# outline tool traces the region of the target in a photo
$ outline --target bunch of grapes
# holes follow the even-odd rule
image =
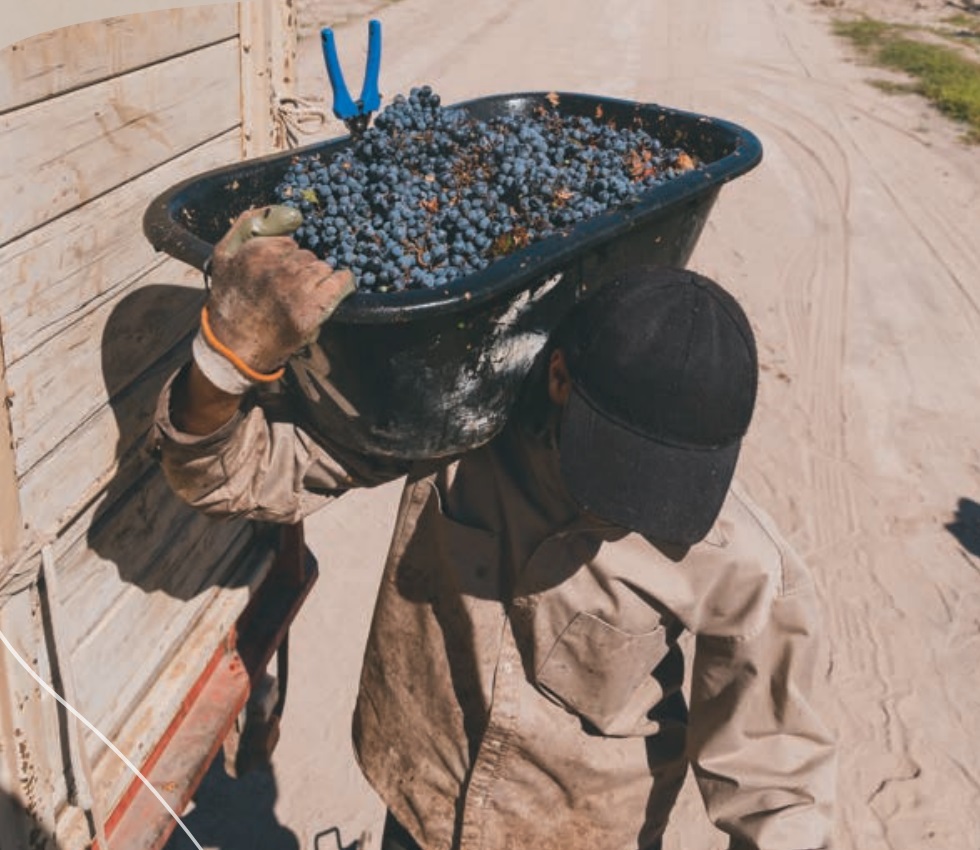
[[[352,269],[361,290],[374,292],[439,287],[487,266],[497,258],[628,202],[649,188],[697,166],[689,155],[678,149],[668,149],[641,128],[617,128],[596,118],[566,116],[544,107],[531,116],[509,115],[482,122],[458,108],[441,107],[439,96],[428,85],[394,98],[368,129],[347,148],[325,159],[317,155],[295,157],[275,192],[278,200],[302,211],[304,222],[294,237],[333,267]]]

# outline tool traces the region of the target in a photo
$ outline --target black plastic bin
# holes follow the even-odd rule
[[[492,438],[502,427],[523,380],[549,334],[573,304],[589,296],[622,269],[640,262],[679,267],[686,265],[722,185],[758,165],[763,151],[755,135],[729,122],[647,104],[580,94],[550,94],[542,92],[491,96],[456,104],[480,119],[553,107],[563,114],[595,116],[599,107],[604,118],[622,126],[638,123],[666,145],[682,147],[699,161],[701,167],[641,193],[636,204],[606,213],[500,259],[487,268],[439,289],[354,294],[341,304],[320,335],[319,343],[291,360],[287,387],[305,409],[310,427],[342,445],[371,454],[403,459],[433,459],[473,448]],[[144,231],[153,246],[200,269],[231,222],[243,209],[275,202],[274,189],[294,156],[313,153],[328,155],[350,145],[349,136],[207,172],[172,187],[150,203],[144,218]]]

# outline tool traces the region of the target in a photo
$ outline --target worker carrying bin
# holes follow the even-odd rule
[[[834,742],[813,707],[813,679],[820,647],[815,591],[805,566],[733,477],[755,402],[759,366],[750,322],[734,298],[715,282],[684,267],[722,184],[757,164],[762,151],[752,134],[725,122],[645,104],[564,93],[498,95],[445,108],[419,89],[351,137],[209,173],[173,188],[149,208],[145,227],[153,244],[208,271],[210,289],[192,361],[174,376],[160,398],[153,438],[172,487],[191,504],[211,513],[294,523],[347,490],[408,476],[363,663],[353,734],[361,768],[389,809],[384,848],[657,849],[688,767],[693,766],[709,814],[737,847],[785,850],[828,846],[833,795]],[[330,177],[330,165],[355,145],[399,146],[428,145],[430,158],[445,156],[480,120],[482,133],[522,132],[518,118],[537,118],[561,126],[597,117],[683,147],[697,166],[648,187],[641,157],[630,202],[550,230],[541,218],[569,207],[564,195],[529,219],[540,235],[430,287],[431,268],[386,291],[360,289],[350,263],[333,266],[286,235],[314,221],[323,234],[364,205],[340,203],[365,182]],[[364,213],[380,244],[410,243],[414,212],[397,240],[376,209]],[[696,636],[689,700],[682,693],[685,666],[679,640],[686,630]],[[424,181],[442,185],[429,214],[463,201],[447,194],[452,166]],[[392,174],[378,164],[375,171],[394,197],[418,175]],[[322,187],[298,179],[311,155],[326,172]],[[370,251],[352,251],[362,277],[369,272]],[[477,194],[492,205],[489,172]],[[322,250],[347,253],[342,236]]]

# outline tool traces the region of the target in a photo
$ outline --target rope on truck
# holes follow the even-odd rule
[[[274,132],[274,143],[277,148],[287,147],[291,149],[298,147],[301,135],[313,135],[323,128],[328,119],[326,111],[318,106],[316,102],[308,98],[292,96],[275,96],[273,110]]]

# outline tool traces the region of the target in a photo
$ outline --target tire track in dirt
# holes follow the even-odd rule
[[[804,390],[802,402],[813,449],[807,460],[811,525],[807,547],[819,550],[854,537],[857,525],[857,512],[845,462],[847,455],[847,411],[843,385],[847,339],[846,317],[851,284],[849,215],[851,178],[847,157],[834,133],[809,109],[801,109],[781,91],[780,97],[769,104],[778,121],[767,121],[764,132],[771,138],[781,139],[785,154],[796,166],[805,198],[815,219],[812,232],[788,263],[778,284],[790,338],[803,338],[803,352],[797,363],[798,379]],[[790,8],[768,0],[775,36],[784,46],[807,81],[815,76],[803,48],[797,48],[788,16]],[[784,70],[771,78],[777,85],[787,78]],[[809,86],[798,80],[805,99],[809,100]]]
[[[767,5],[771,15],[776,25],[775,29],[777,37],[807,78],[811,78],[814,76],[802,51],[798,49],[786,28],[782,23],[787,7],[778,4],[773,0],[768,0]]]
[[[847,340],[846,323],[850,287],[848,209],[850,202],[850,175],[846,156],[831,132],[817,120],[757,87],[750,92],[755,112],[753,128],[762,138],[769,154],[787,163],[780,179],[793,182],[795,188],[787,194],[804,200],[805,212],[794,218],[769,214],[770,222],[760,222],[760,228],[782,229],[785,242],[779,247],[774,280],[767,282],[766,289],[777,296],[773,306],[783,330],[785,369],[791,376],[795,389],[793,402],[799,409],[799,422],[804,423],[799,448],[808,505],[806,536],[796,542],[805,553],[827,549],[853,537],[857,529],[857,511],[848,468],[847,424],[848,413],[842,389]],[[766,106],[779,118],[768,118]]]
[[[836,721],[843,746],[838,844],[843,848],[904,848],[919,844],[950,850],[979,846],[977,778],[968,770],[950,770],[949,761],[960,750],[975,754],[960,763],[976,764],[975,724],[976,700],[964,699],[963,684],[948,686],[943,670],[952,659],[929,645],[939,627],[923,614],[928,594],[951,595],[965,580],[946,571],[929,573],[922,568],[945,557],[940,523],[921,518],[922,502],[965,491],[942,480],[954,478],[931,468],[926,458],[947,452],[956,432],[939,417],[922,441],[923,411],[918,404],[901,415],[903,394],[915,399],[927,381],[944,380],[942,408],[963,422],[976,421],[976,381],[963,380],[969,359],[977,363],[972,307],[942,279],[971,264],[977,239],[927,192],[921,201],[925,213],[911,207],[918,223],[892,252],[905,282],[890,296],[880,291],[890,284],[868,273],[875,262],[865,242],[888,234],[895,226],[890,208],[907,217],[910,200],[923,196],[912,167],[904,165],[891,136],[928,155],[928,147],[898,122],[873,116],[882,129],[892,128],[884,139],[861,137],[866,144],[879,144],[889,152],[875,160],[882,173],[870,199],[855,200],[855,176],[861,174],[860,193],[867,193],[869,163],[856,153],[843,126],[862,110],[844,89],[834,99],[831,87],[821,86],[821,98],[835,103],[811,107],[828,132],[837,136],[837,166],[848,174],[848,191],[839,196],[843,227],[864,237],[859,244],[828,241],[826,273],[845,268],[850,296],[840,290],[843,350],[826,374],[841,378],[839,433],[794,413],[782,418],[806,444],[813,462],[835,463],[857,512],[838,535],[796,534],[819,578],[835,652],[830,677]],[[773,334],[772,315],[764,322],[771,339],[788,336],[823,309],[784,289],[801,286],[792,268],[820,253],[812,246],[782,264],[781,291],[766,287],[783,330]],[[921,337],[923,366],[902,353],[908,337],[902,319],[865,309],[868,298],[900,301],[917,281],[923,317],[948,317]],[[783,365],[797,385],[820,379],[821,358],[804,350],[820,343],[820,331],[787,343]],[[796,141],[779,134],[784,122],[760,121],[758,99],[749,126],[761,134],[769,147],[792,151]],[[768,481],[770,493],[784,499],[787,463],[768,461],[749,472]],[[863,349],[878,347],[901,362],[909,377],[873,373],[880,367],[865,362]],[[967,638],[951,677],[976,668],[980,657]],[[808,513],[826,510],[813,500],[812,480],[797,489]],[[919,561],[909,543],[922,546],[931,526],[931,556]],[[955,615],[976,627],[976,598]],[[858,273],[832,254],[837,248],[861,260]],[[897,456],[897,475],[878,464],[882,453]],[[913,527],[892,521],[895,511],[920,517]],[[918,600],[898,599],[888,589],[904,584]],[[902,499],[912,473],[924,492]],[[933,351],[952,348],[937,374]],[[803,145],[829,156],[813,139],[810,126]],[[950,210],[970,209],[967,192]],[[799,127],[799,118],[783,107],[787,122]],[[958,374],[952,381],[942,379],[943,368]],[[718,235],[732,223],[716,219]],[[792,390],[784,391],[782,398],[803,398]],[[803,363],[809,372],[794,373],[795,363]],[[772,401],[759,417],[771,419]],[[869,396],[869,380],[882,388]],[[819,393],[810,392],[810,405],[821,400]],[[862,340],[866,331],[874,331],[871,344]],[[943,253],[943,263],[935,263],[935,251]],[[750,250],[746,263],[758,262]],[[780,231],[793,234],[791,222]]]
[[[876,541],[876,531],[887,518],[884,498],[873,497],[864,504],[858,548],[842,565],[846,569],[855,555],[861,572],[849,582],[854,591],[828,597],[838,601],[831,621],[836,644],[846,651],[842,666],[850,671],[835,682],[836,690],[848,697],[838,701],[838,721],[842,739],[855,745],[845,757],[853,772],[843,786],[866,790],[863,794],[842,794],[842,830],[850,847],[906,847],[910,836],[957,841],[956,830],[938,826],[929,808],[927,788],[943,784],[945,796],[961,799],[967,812],[977,801],[972,778],[965,789],[945,780],[936,751],[952,729],[969,736],[969,725],[948,696],[933,701],[944,714],[945,731],[929,723],[928,704],[913,683],[917,679],[934,677],[943,660],[914,645],[918,614],[891,594],[889,585],[904,579],[922,584],[922,576],[896,574],[892,559],[874,554],[889,543],[899,558],[902,550],[891,541]],[[861,174],[864,185],[874,175],[879,208],[890,206],[908,223],[909,237],[905,244],[896,245],[896,264],[921,269],[935,265],[935,283],[950,281],[956,292],[946,296],[925,281],[917,297],[930,302],[921,314],[954,316],[965,310],[955,321],[975,327],[971,298],[964,303],[962,285],[935,245],[956,238],[956,225],[944,217],[942,209],[919,204],[911,217],[905,198],[917,198],[916,186],[902,178],[907,171],[886,142],[877,158],[856,154],[845,132],[847,106],[839,105],[835,131],[845,144],[836,144],[850,176]],[[817,371],[825,353],[817,330],[810,364],[810,380],[835,382],[841,375],[836,362],[821,375]],[[863,445],[871,435],[862,422],[842,423],[854,437],[843,449],[853,457],[861,457]],[[814,558],[810,557],[838,591],[842,570],[829,558]],[[830,432],[816,426],[811,437],[819,445],[821,432],[835,449],[841,447]],[[850,199],[841,205],[844,219],[856,216]],[[852,320],[842,333],[858,334],[861,326]],[[884,722],[876,724],[870,709],[878,705]],[[831,310],[843,302],[823,300],[822,309]],[[832,246],[851,253],[853,245]],[[895,338],[892,345],[900,350],[902,338]],[[864,280],[863,287],[874,287],[875,280]],[[893,390],[898,386],[893,380],[883,382]],[[847,321],[842,310],[833,319]],[[934,347],[936,335],[925,341]],[[843,595],[851,604],[838,604]],[[883,325],[888,317],[875,317]],[[939,680],[939,695],[945,695]]]
[[[888,314],[859,315],[864,303],[881,285],[868,271],[868,240],[894,227],[889,206],[921,222],[894,251],[915,278],[915,270],[942,270],[951,257],[971,257],[976,234],[962,232],[964,222],[945,220],[946,210],[916,183],[916,166],[904,165],[897,147],[914,147],[923,160],[932,155],[927,145],[897,119],[871,111],[853,87],[828,82],[819,71],[814,81],[786,80],[782,67],[768,66],[773,73],[736,77],[740,96],[728,106],[751,113],[744,123],[762,136],[769,155],[763,168],[808,170],[818,158],[823,172],[804,179],[779,173],[779,181],[796,179],[813,195],[806,200],[818,209],[836,209],[840,225],[827,233],[809,231],[816,241],[794,252],[779,245],[778,286],[764,288],[776,303],[765,323],[772,339],[784,338],[784,369],[792,374],[794,388],[781,394],[800,410],[784,418],[807,445],[812,462],[836,463],[835,475],[852,500],[849,521],[829,535],[807,525],[794,536],[818,574],[835,651],[830,675],[837,726],[843,742],[839,846],[853,848],[904,848],[918,842],[954,850],[973,846],[978,806],[975,778],[968,772],[943,770],[955,748],[972,741],[968,712],[954,708],[963,696],[947,686],[941,671],[948,659],[915,638],[937,628],[924,615],[923,594],[942,592],[959,579],[944,575],[930,579],[904,549],[904,538],[929,526],[890,530],[889,514],[903,502],[893,487],[885,488],[870,445],[889,432],[868,419],[867,405],[853,406],[864,386],[861,336],[867,325],[891,338],[884,350],[902,351],[903,328]],[[921,281],[930,302],[922,315],[950,315],[959,328],[965,321],[955,313],[972,308],[930,291],[930,280]],[[875,159],[859,156],[848,129],[856,114],[876,122],[876,133],[858,133],[866,148],[880,146],[888,153]],[[814,494],[834,492],[815,477],[797,488],[809,514],[834,509],[833,498],[814,501]],[[750,471],[779,496],[789,464],[769,461]],[[791,214],[776,230],[792,243],[808,232]],[[838,277],[837,298],[818,299],[812,288],[829,282],[818,275]],[[869,402],[891,421],[896,399],[884,393]],[[918,453],[903,445],[896,448],[903,471]],[[922,601],[897,598],[891,589],[904,583]],[[802,415],[825,402],[829,417],[812,421]],[[869,189],[866,171],[877,162],[880,182]],[[821,273],[800,283],[800,273],[822,262]],[[937,264],[935,256],[950,240],[960,243]],[[903,384],[883,375],[880,383],[892,392]],[[828,362],[833,342],[841,339],[840,356]],[[841,418],[836,429],[831,414],[838,399]],[[715,218],[719,235],[732,223]],[[801,334],[800,327],[814,320],[819,326]],[[782,331],[772,334],[772,317],[779,322]],[[855,232],[866,237],[856,245],[850,236]],[[941,330],[923,342],[934,346]],[[967,199],[950,209],[970,209]],[[751,199],[743,216],[757,211]],[[774,411],[771,404],[761,415],[768,420]],[[937,807],[954,815],[936,818]],[[784,190],[787,199],[806,192]],[[850,257],[861,259],[857,275]],[[730,237],[724,247],[730,251],[737,237]],[[924,215],[909,203],[925,204]],[[821,330],[829,309],[835,314]],[[749,250],[747,262],[759,261]]]
[[[872,151],[867,150],[865,136],[849,134],[851,143],[861,158],[864,171],[877,179],[880,191],[885,194],[902,216],[919,243],[928,250],[932,262],[946,273],[948,283],[954,287],[969,312],[966,318],[971,319],[970,332],[980,332],[980,299],[954,265],[974,271],[980,267],[980,256],[967,250],[970,243],[968,235],[956,219],[946,214],[944,209],[919,201],[913,210],[904,199],[914,195],[913,187],[903,176],[902,162],[889,149],[878,146]],[[858,110],[870,120],[878,120],[876,116],[863,110]],[[980,226],[980,215],[973,225]],[[956,258],[958,262],[954,264],[950,257]],[[942,244],[937,244],[937,235]]]
[[[947,575],[927,576],[917,572],[915,561],[898,569],[888,552],[902,558],[901,541],[878,537],[878,529],[892,524],[886,499],[877,493],[864,510],[865,546],[871,557],[864,558],[866,592],[862,590],[854,614],[867,619],[869,642],[849,645],[851,676],[837,685],[848,697],[839,714],[846,739],[857,742],[855,761],[860,765],[861,787],[877,772],[884,776],[866,800],[867,809],[875,818],[877,829],[861,821],[865,812],[848,797],[843,797],[844,821],[855,846],[866,846],[875,834],[886,847],[906,847],[910,838],[947,840],[952,848],[964,837],[937,821],[929,804],[930,790],[942,786],[944,799],[961,799],[964,813],[977,805],[975,789],[947,779],[940,753],[948,747],[950,730],[969,737],[969,724],[942,680],[942,657],[915,636],[936,627],[927,615],[926,595],[913,601],[895,594],[904,586],[919,587],[926,594],[932,589],[940,599],[945,620],[948,616],[943,583],[957,578]],[[848,212],[855,222],[869,222],[870,213],[888,221],[881,235],[908,230],[890,245],[898,278],[904,281],[890,299],[880,291],[893,283],[872,275],[863,282],[864,302],[907,300],[902,312],[909,316],[909,303],[922,302],[921,316],[947,316],[975,327],[972,305],[962,301],[963,292],[954,272],[937,254],[936,241],[944,243],[958,228],[941,206],[933,206],[934,196],[907,175],[915,174],[917,158],[908,151],[912,148],[927,160],[931,153],[911,134],[889,121],[898,138],[852,131],[855,114],[883,123],[863,106],[861,94],[843,98],[837,112],[837,133],[847,152],[853,176],[860,177],[860,194],[874,196],[876,204],[852,205]],[[893,350],[902,351],[904,341],[896,326],[903,318],[880,310],[862,321],[872,320],[878,329],[893,327]],[[856,430],[852,450],[872,461],[875,454],[863,445],[877,431],[865,422]],[[906,356],[903,364],[910,397],[916,397],[915,362]],[[876,703],[883,709],[885,722],[879,729],[867,716],[867,709]],[[933,330],[922,338],[923,354],[934,348],[941,331]],[[943,294],[942,277],[952,278],[955,292]],[[901,445],[906,460],[917,455],[914,445]],[[903,384],[883,377],[882,383],[894,392]],[[914,269],[930,271],[916,288]],[[853,247],[855,254],[868,257],[867,245]],[[938,729],[932,718],[943,716],[946,729]],[[861,333],[861,322],[852,322],[851,335]],[[888,402],[882,397],[879,409],[888,410]],[[929,368],[929,381],[937,377]],[[864,462],[873,476],[874,466]],[[959,243],[969,247],[969,237]]]

